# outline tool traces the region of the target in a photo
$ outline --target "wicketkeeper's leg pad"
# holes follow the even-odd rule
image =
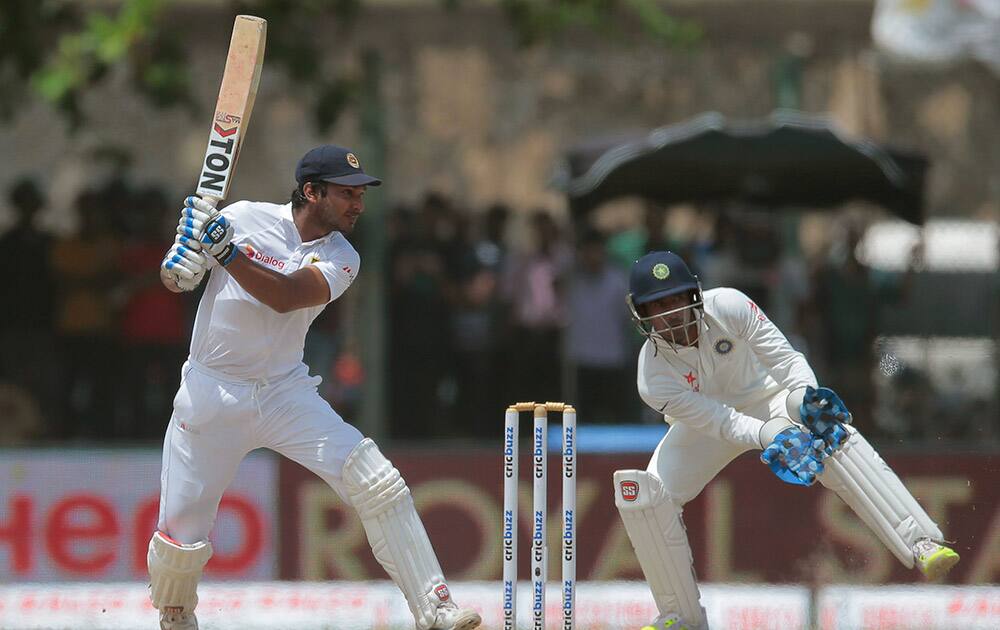
[[[681,516],[681,508],[673,502],[667,494],[660,479],[650,472],[637,470],[619,470],[614,473],[615,501],[628,535],[661,615],[678,614],[694,628],[707,626],[705,611],[700,603],[700,596],[693,567],[693,557]]]
[[[450,594],[437,558],[425,529],[415,509],[409,489],[396,468],[386,459],[372,440],[365,437],[346,458],[343,470],[343,480],[349,499],[359,515],[376,558],[403,593],[420,629],[430,628],[435,622],[439,605],[450,602]]]
[[[853,426],[844,425],[849,435],[845,443],[824,461],[826,471],[817,477],[823,485],[837,493],[876,534],[879,538],[907,568],[914,568],[914,543],[923,538],[944,541],[941,531],[900,480],[869,443]]]
[[[148,549],[147,562],[150,578],[150,598],[154,607],[161,610],[173,612],[193,612],[198,603],[197,588],[205,565],[211,557],[213,552],[211,544],[207,541],[200,541],[193,544],[181,544],[158,531],[153,534]]]

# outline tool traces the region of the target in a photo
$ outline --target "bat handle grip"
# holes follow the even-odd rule
[[[201,197],[203,200],[209,203],[215,208],[217,208],[218,204],[221,202],[222,198],[217,196],[207,195]]]

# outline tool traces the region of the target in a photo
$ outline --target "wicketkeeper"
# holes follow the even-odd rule
[[[708,626],[693,569],[693,558],[681,517],[683,505],[695,497],[716,474],[742,452],[761,449],[761,458],[782,481],[808,486],[818,481],[838,494],[907,568],[917,567],[931,580],[943,577],[959,560],[958,554],[943,544],[944,537],[937,526],[863,436],[850,424],[851,416],[841,399],[830,389],[821,387],[803,355],[794,350],[780,331],[751,299],[736,289],[720,288],[704,291],[683,260],[673,252],[650,252],[633,264],[627,301],[634,321],[647,338],[638,358],[638,393],[648,405],[662,414],[671,427],[655,450],[646,470],[621,470],[614,473],[616,503],[660,614],[644,630],[705,630]]]

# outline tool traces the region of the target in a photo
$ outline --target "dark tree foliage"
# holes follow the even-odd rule
[[[166,0],[127,0],[115,5],[86,5],[68,0],[5,0],[0,3],[0,80],[6,88],[0,92],[0,120],[10,121],[32,97],[40,98],[60,112],[73,131],[88,123],[81,101],[85,93],[105,80],[113,72],[125,72],[137,92],[154,107],[196,109],[191,96],[188,53],[183,48],[184,34],[161,18],[170,3]],[[359,18],[365,0],[243,0],[232,3],[233,14],[255,14],[268,20],[267,64],[280,69],[311,101],[317,131],[327,131],[344,112],[359,102],[361,82],[350,67],[328,67],[318,62],[328,58],[320,48],[339,32],[346,34]],[[697,25],[670,17],[655,0],[497,0],[520,46],[528,47],[553,41],[569,30],[592,32],[595,37],[622,37],[629,25],[638,25],[643,36],[667,46],[688,46],[697,41],[701,33]],[[437,0],[443,11],[460,11],[470,0]],[[333,31],[317,32],[320,24]]]

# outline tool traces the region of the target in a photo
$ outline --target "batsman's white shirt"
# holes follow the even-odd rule
[[[301,369],[305,336],[311,323],[326,305],[300,309],[284,314],[278,313],[252,296],[224,270],[215,267],[212,272],[199,306],[193,330],[190,357],[200,364],[233,377],[244,379],[276,379]],[[241,201],[230,205],[221,212],[234,223],[234,243],[249,259],[286,275],[311,264],[322,272],[329,285],[331,301],[343,294],[359,272],[360,256],[341,233],[333,232],[321,238],[303,243],[292,219],[291,205]]]
[[[317,392],[321,377],[311,377],[301,359],[308,327],[325,305],[278,313],[249,294],[223,267],[214,267],[197,311],[189,358],[182,369],[182,378],[164,443],[158,528],[179,542],[191,543],[206,539],[214,523],[220,500],[245,455],[257,448],[269,448],[309,468],[344,497],[341,472],[347,456],[364,436],[341,418]],[[222,210],[234,223],[234,242],[249,259],[285,275],[313,264],[329,282],[331,301],[342,295],[357,275],[360,256],[339,232],[303,243],[292,220],[291,205],[240,201]]]

